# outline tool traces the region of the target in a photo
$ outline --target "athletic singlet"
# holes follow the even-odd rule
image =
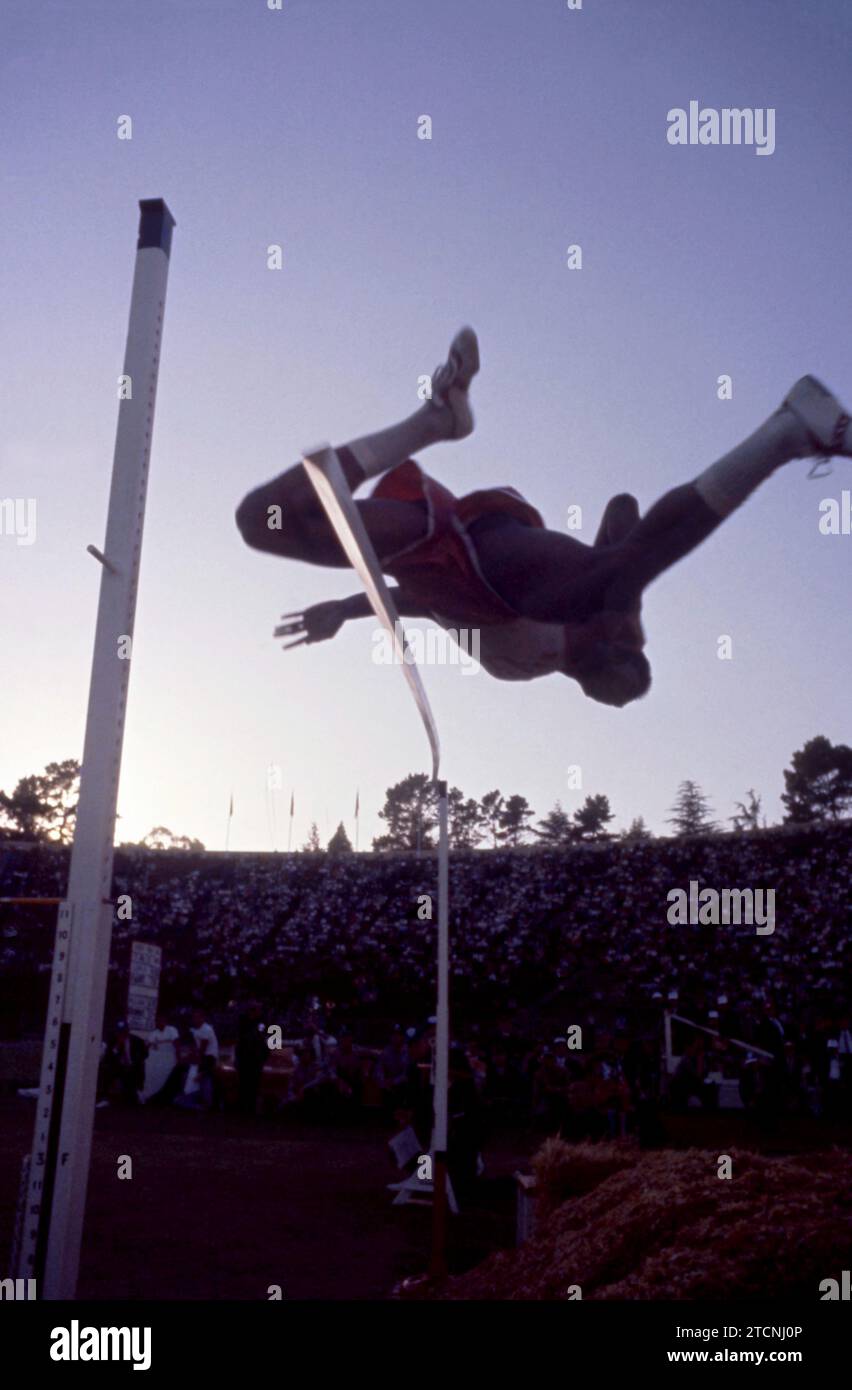
[[[483,575],[475,547],[467,529],[475,520],[494,512],[507,514],[529,526],[545,528],[539,512],[511,486],[485,489],[457,498],[411,459],[382,476],[372,497],[427,503],[427,535],[383,562],[383,569],[396,579],[405,593],[420,603],[437,624],[451,633],[473,629],[478,632],[479,662],[491,675],[504,680],[529,680],[560,671],[591,641],[618,641],[640,650],[645,643],[638,613],[624,614],[597,613],[582,624],[546,624],[521,617],[494,590]]]

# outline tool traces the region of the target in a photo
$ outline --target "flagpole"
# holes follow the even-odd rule
[[[293,826],[294,806],[294,793],[291,791],[291,799],[289,815],[288,844],[288,852],[291,852]]]
[[[225,852],[227,852],[229,848],[230,825],[233,814],[233,793],[232,791],[230,798],[228,815],[226,825],[226,835]]]

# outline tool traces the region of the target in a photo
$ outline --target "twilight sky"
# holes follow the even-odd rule
[[[103,538],[140,197],[165,197],[175,218],[117,833],[134,840],[159,823],[221,849],[232,791],[231,848],[286,848],[289,796],[295,791],[294,848],[316,820],[324,841],[361,795],[361,847],[377,832],[384,789],[411,770],[428,770],[428,746],[400,673],[373,663],[370,621],[350,625],[333,643],[284,654],[270,634],[280,612],[358,589],[353,576],[274,559],[244,548],[232,519],[239,498],[323,438],[341,443],[416,409],[418,377],[432,371],[460,323],[479,330],[483,367],[474,389],[477,433],[421,457],[455,491],[511,482],[558,528],[579,503],[590,542],[608,496],[634,490],[644,511],[665,489],[688,480],[765,418],[797,377],[811,370],[852,403],[850,154],[852,7],[844,0],[585,0],[579,12],[556,0],[284,0],[280,13],[261,0],[5,1],[0,33],[0,113],[4,130],[0,498],[37,499],[36,543],[0,533],[0,621],[5,661],[0,718],[0,788],[54,760],[81,754],[99,574],[85,547]],[[655,684],[648,698],[621,711],[592,703],[564,676],[515,685],[432,665],[422,671],[443,738],[443,774],[469,794],[524,792],[540,816],[559,798],[570,811],[589,793],[608,793],[620,827],[641,813],[660,832],[680,779],[701,782],[721,819],[753,785],[777,818],[783,766],[809,736],[850,742],[849,537],[820,534],[819,501],[852,486],[848,464],[836,463],[831,478],[808,482],[806,463],[784,468],[697,553],[652,586],[643,609]],[[689,104],[775,109],[775,149],[669,145],[666,113]],[[269,244],[283,246],[283,270],[267,269]],[[566,267],[570,244],[582,245],[583,270]],[[733,660],[717,659],[719,635],[732,637]],[[732,400],[717,399],[719,375],[732,376]],[[432,117],[432,141],[417,139],[420,116]],[[582,766],[583,790],[568,787],[570,765]],[[268,766],[280,767],[281,790],[267,790]],[[116,138],[122,115],[132,117],[132,140]]]

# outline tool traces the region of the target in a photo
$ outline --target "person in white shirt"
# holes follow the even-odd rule
[[[177,1028],[170,1024],[166,1015],[158,1012],[156,1019],[156,1026],[148,1040],[149,1051],[146,1063],[144,1088],[141,1094],[141,1100],[146,1101],[160,1090],[177,1064],[177,1051],[176,1046],[179,1036]]]
[[[190,1030],[195,1043],[196,1059],[187,1071],[183,1094],[176,1099],[175,1104],[184,1107],[210,1109],[214,1100],[214,1081],[219,1055],[219,1045],[215,1030],[207,1020],[203,1008],[197,1007],[192,1010],[192,1025]]]
[[[192,1024],[191,1031],[200,1055],[200,1059],[212,1058],[214,1062],[218,1062],[219,1054],[219,1045],[215,1031],[210,1023],[206,1019],[204,1009],[197,1008],[192,1011]]]

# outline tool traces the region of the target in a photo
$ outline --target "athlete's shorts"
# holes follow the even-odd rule
[[[518,615],[485,580],[469,529],[482,518],[501,515],[527,526],[544,528],[544,522],[538,511],[510,486],[475,491],[459,498],[427,474],[412,459],[383,474],[371,496],[377,499],[426,504],[428,529],[425,538],[383,560],[382,565],[406,593],[420,601],[425,608],[466,625],[500,623],[516,619]]]

